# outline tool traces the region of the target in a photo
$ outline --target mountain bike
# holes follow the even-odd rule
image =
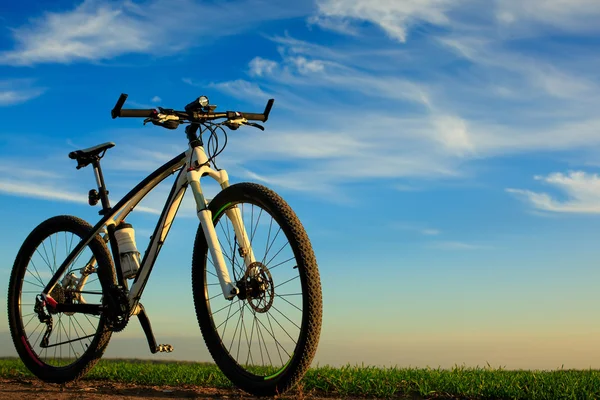
[[[194,306],[200,329],[207,347],[216,364],[235,386],[254,395],[274,395],[291,389],[305,374],[315,354],[320,334],[322,315],[321,283],[314,253],[303,226],[289,205],[274,191],[255,183],[230,184],[227,172],[216,165],[216,158],[227,145],[227,131],[249,126],[264,130],[263,126],[251,121],[267,122],[274,100],[269,100],[263,114],[230,111],[217,112],[206,96],[201,96],[179,111],[159,107],[155,109],[122,109],[128,95],[122,93],[111,113],[113,117],[143,117],[145,122],[173,130],[184,124],[188,148],[145,178],[112,207],[99,162],[114,144],[110,142],[69,153],[79,169],[89,165],[93,167],[97,188],[88,192],[88,203],[92,206],[101,203],[101,219],[93,227],[82,219],[68,215],[55,216],[41,223],[28,235],[17,254],[9,282],[8,301],[9,326],[17,352],[28,369],[44,382],[63,383],[81,378],[98,362],[107,347],[112,334],[123,330],[132,316],[137,316],[145,333],[151,353],[173,351],[173,346],[156,342],[148,316],[140,300],[158,255],[166,239],[187,188],[191,188],[199,221],[194,243],[191,271]],[[137,249],[134,227],[124,220],[145,196],[167,177],[177,174],[143,257]],[[210,177],[219,183],[221,190],[212,200],[205,197],[200,182],[202,177]],[[219,134],[226,140],[219,144]]]

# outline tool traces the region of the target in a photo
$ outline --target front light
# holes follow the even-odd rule
[[[208,106],[209,104],[209,100],[207,96],[200,96],[198,99],[199,104],[204,108]]]

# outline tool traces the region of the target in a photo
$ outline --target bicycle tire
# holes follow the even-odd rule
[[[215,226],[219,223],[225,212],[228,208],[241,203],[252,204],[267,212],[280,227],[288,241],[295,259],[302,292],[302,319],[297,342],[289,360],[273,374],[259,375],[249,371],[236,361],[219,335],[218,328],[215,324],[208,297],[207,270],[208,250],[202,227],[199,226],[195,240],[192,262],[192,287],[197,319],[207,347],[216,364],[235,386],[253,395],[260,396],[270,396],[285,393],[299,382],[309,368],[317,348],[322,323],[322,298],[320,278],[315,256],[310,242],[302,225],[296,215],[286,202],[277,194],[264,186],[252,183],[239,183],[224,189],[209,204]],[[260,348],[260,327],[257,322],[257,339]],[[246,304],[241,305],[242,320]],[[264,349],[268,349],[263,331]],[[248,351],[253,343],[251,336]],[[274,294],[276,300],[281,295]],[[272,338],[277,341],[273,333]]]
[[[45,348],[47,357],[43,357],[44,349],[40,351],[39,338],[34,338],[36,331],[29,338],[25,328],[38,317],[34,314],[25,325],[22,312],[23,312],[22,296],[29,299],[36,295],[23,292],[23,285],[30,282],[25,279],[30,263],[35,269],[36,274],[30,271],[32,278],[40,281],[34,285],[40,287],[40,292],[45,285],[33,260],[37,253],[44,259],[39,249],[46,251],[46,239],[50,239],[50,246],[56,233],[57,248],[53,248],[54,265],[58,266],[63,260],[56,261],[56,256],[59,251],[58,241],[60,237],[59,233],[65,232],[65,244],[69,233],[71,234],[71,244],[77,243],[75,236],[83,240],[92,230],[92,226],[83,220],[73,216],[63,215],[50,218],[38,225],[26,238],[17,255],[10,278],[7,307],[11,334],[16,350],[26,367],[41,380],[51,383],[63,383],[79,379],[95,365],[104,353],[112,333],[106,326],[106,320],[104,316],[97,317],[98,324],[94,333],[93,319],[83,314],[92,327],[92,337],[86,348],[83,344],[83,339],[77,339],[68,345],[76,358],[69,364],[64,365],[56,359],[57,346],[63,346],[63,344],[54,344],[54,358],[48,358],[48,347]],[[80,291],[78,296],[101,296],[98,301],[102,301],[109,285],[116,283],[115,273],[110,254],[103,240],[97,235],[87,246],[92,255],[91,261],[95,260],[97,278],[93,278],[101,289],[101,293],[84,294]],[[60,326],[62,317],[68,318],[69,333],[85,329],[78,319],[74,318],[80,328],[77,327],[72,317],[82,315],[77,313],[53,313],[54,324],[58,321],[58,328],[53,330],[54,340],[62,339],[62,335],[69,339],[66,326]],[[82,353],[79,358],[75,346],[82,346]],[[66,296],[67,290],[61,289],[63,293],[56,297]],[[50,256],[46,253],[46,257],[50,262]],[[60,281],[56,285],[62,287]],[[64,363],[72,359],[68,357]],[[82,254],[87,254],[85,248]],[[87,279],[93,287],[93,282]],[[60,347],[61,357],[63,347]],[[53,270],[49,262],[48,267]]]

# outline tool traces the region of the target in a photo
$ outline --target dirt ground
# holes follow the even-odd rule
[[[65,385],[47,384],[36,379],[19,379],[0,379],[0,400],[27,399],[38,400],[54,400],[123,399],[132,400],[155,399],[208,399],[255,400],[260,398],[250,396],[239,390],[218,389],[187,385],[178,387],[158,386],[149,386],[117,383],[104,381],[94,381],[84,380]],[[308,394],[293,394],[289,396],[283,396],[278,399],[314,399],[325,400],[325,398]],[[334,400],[330,396],[327,400]]]

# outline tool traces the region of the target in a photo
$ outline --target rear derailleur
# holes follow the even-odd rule
[[[52,332],[53,326],[53,321],[52,316],[45,311],[45,307],[46,303],[42,296],[38,295],[35,302],[34,311],[37,315],[40,322],[46,324],[46,331],[44,334],[40,343],[40,347],[45,348],[49,347],[49,338]]]

